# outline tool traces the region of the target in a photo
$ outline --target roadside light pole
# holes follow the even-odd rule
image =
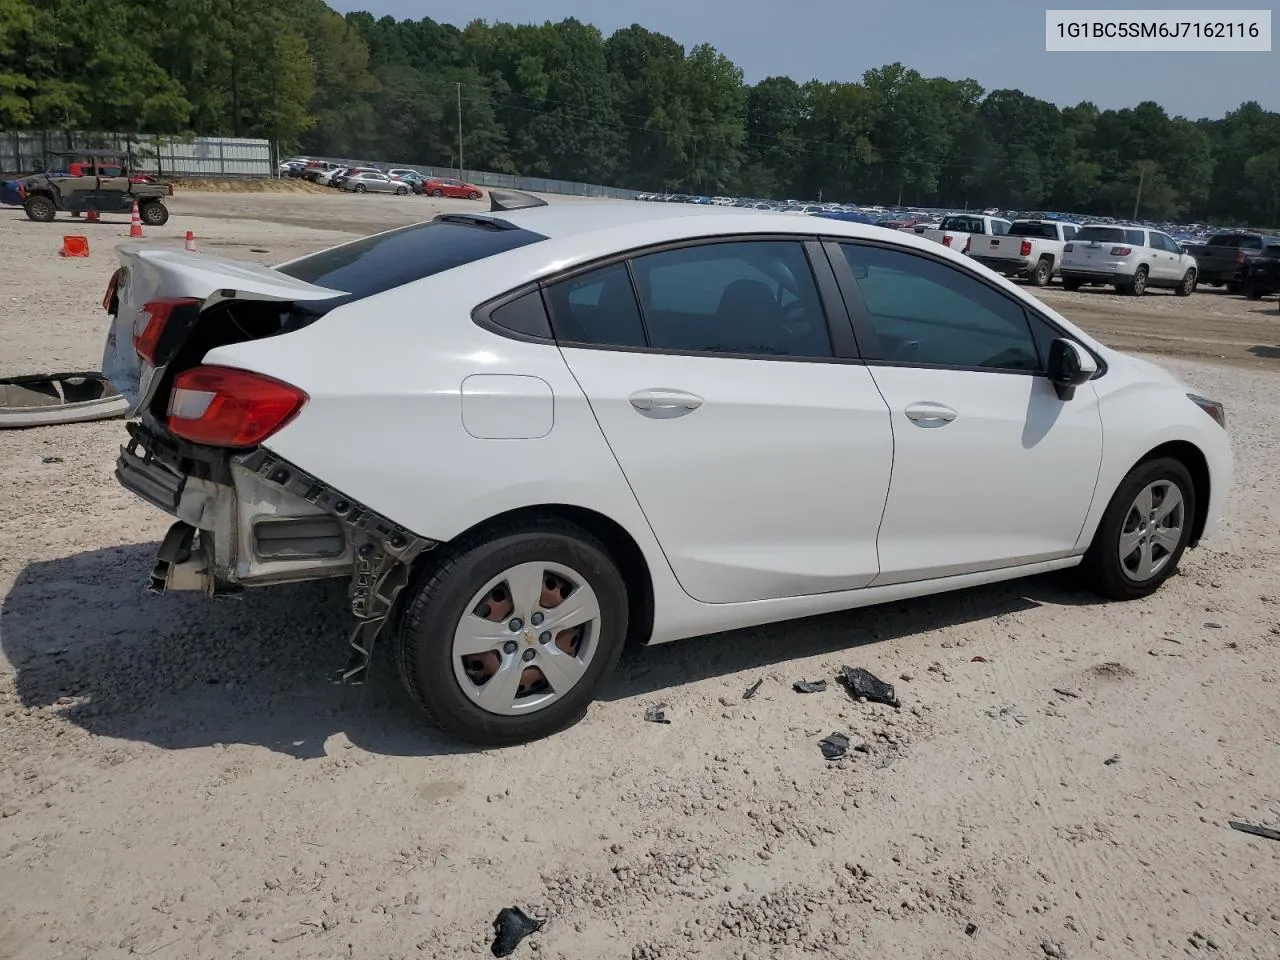
[[[465,181],[464,173],[463,150],[463,137],[462,118],[461,95],[461,83],[456,83],[457,101],[458,133],[458,152],[459,170],[458,177],[460,181]]]

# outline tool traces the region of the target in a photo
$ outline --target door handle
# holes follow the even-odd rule
[[[904,413],[912,422],[921,427],[928,428],[943,426],[957,419],[958,413],[953,409],[941,404],[929,402],[919,402],[906,407]]]
[[[643,413],[678,415],[696,410],[704,403],[701,398],[693,394],[681,391],[661,389],[652,389],[635,392],[628,398],[634,408]]]

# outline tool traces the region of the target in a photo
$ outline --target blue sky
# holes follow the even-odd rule
[[[327,0],[338,11],[364,10],[401,19],[428,18],[461,26],[473,19],[519,23],[553,21],[571,16],[599,27],[606,35],[633,22],[668,35],[688,47],[709,41],[742,68],[749,84],[771,75],[788,75],[797,80],[856,80],[868,68],[899,61],[929,76],[972,77],[989,90],[1008,86],[1064,106],[1088,99],[1103,108],[1128,106],[1154,99],[1174,115],[1219,117],[1246,97],[1280,111],[1280,53],[1128,53],[1046,53],[1044,9],[1114,9],[1120,4],[1033,0],[771,0],[632,0],[614,7],[597,0]],[[1214,10],[1265,9],[1266,4],[1244,0],[1161,0],[1149,8]]]

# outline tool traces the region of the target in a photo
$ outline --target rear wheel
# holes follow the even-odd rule
[[[409,192],[408,188],[404,186],[396,187],[395,194],[401,196],[407,195]]]
[[[1101,596],[1115,600],[1137,599],[1151,594],[1174,573],[1190,537],[1192,519],[1195,515],[1195,490],[1189,472],[1180,461],[1170,458],[1159,458],[1140,464],[1121,483],[1105,512],[1081,568],[1090,587]]]
[[[363,193],[367,192],[367,187],[362,183],[357,183],[354,187],[354,192],[359,193]]]
[[[145,224],[158,227],[166,224],[169,218],[169,212],[165,204],[158,200],[142,201],[139,205],[139,212],[140,218]]]
[[[1075,279],[1063,278],[1062,283],[1063,289],[1069,292],[1074,292],[1080,290],[1081,286],[1081,281]]]
[[[24,203],[24,210],[29,219],[38,222],[52,222],[56,215],[56,206],[49,197],[41,195],[27,197]]]
[[[579,720],[615,665],[623,647],[627,626],[627,591],[619,571],[603,545],[581,527],[549,518],[512,523],[454,547],[416,589],[401,619],[396,642],[402,681],[419,707],[451,736],[480,745],[495,746],[524,742],[549,735]]]
[[[1038,287],[1042,287],[1049,284],[1052,274],[1052,264],[1049,258],[1045,257],[1040,259],[1037,263],[1031,274],[1031,279],[1034,285]]]
[[[1255,283],[1249,282],[1245,288],[1245,295],[1248,300],[1256,301],[1263,299],[1263,290]]]
[[[1176,290],[1177,295],[1183,297],[1188,297],[1193,293],[1196,287],[1196,271],[1190,268],[1184,275],[1181,282]]]
[[[443,190],[439,188],[436,188],[431,191],[431,197],[443,197]]]
[[[1228,294],[1235,295],[1239,293],[1241,289],[1240,283],[1234,281],[1225,283],[1225,289]]]
[[[1144,295],[1146,291],[1148,276],[1148,270],[1144,265],[1137,268],[1133,277],[1123,288],[1124,292],[1130,295],[1139,297]]]

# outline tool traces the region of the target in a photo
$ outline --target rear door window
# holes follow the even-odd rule
[[[1125,243],[1134,246],[1146,246],[1146,231],[1138,229],[1124,229],[1124,236]]]
[[[559,341],[569,344],[640,348],[647,347],[645,332],[634,290],[626,265],[618,263],[587,272],[546,287],[546,299],[556,337]]]

